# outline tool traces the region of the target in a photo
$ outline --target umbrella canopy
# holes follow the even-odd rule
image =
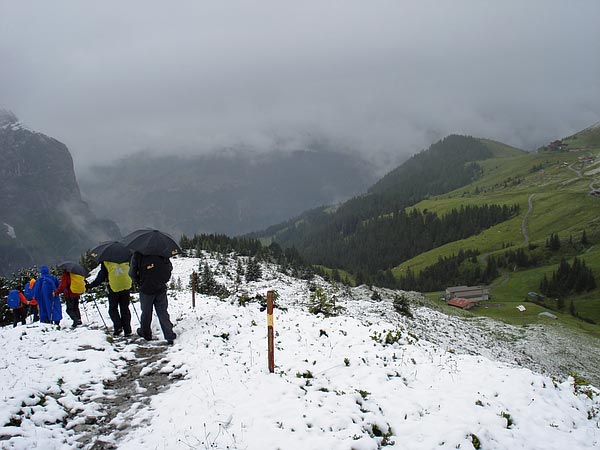
[[[90,251],[90,255],[99,262],[106,261],[117,263],[122,263],[130,260],[131,256],[131,251],[120,242],[116,241],[107,241],[100,244],[91,250]]]
[[[87,274],[86,275],[86,270],[79,264],[75,262],[71,261],[65,261],[57,265],[57,267],[67,272],[77,274],[85,277]]]
[[[171,236],[158,230],[148,229],[141,229],[133,232],[123,238],[121,242],[128,248],[144,255],[156,255],[166,257],[170,257],[182,253],[182,250]]]

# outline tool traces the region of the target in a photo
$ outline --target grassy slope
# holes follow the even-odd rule
[[[482,254],[501,252],[503,245],[510,245],[515,249],[525,244],[521,229],[521,223],[528,209],[528,197],[533,194],[533,209],[527,220],[527,228],[531,242],[542,246],[550,233],[557,233],[565,242],[571,234],[578,240],[584,227],[589,235],[600,240],[600,199],[588,195],[591,178],[578,176],[574,171],[565,166],[565,162],[578,171],[581,167],[577,157],[592,155],[600,159],[600,127],[588,129],[563,141],[572,148],[585,147],[584,151],[555,153],[541,151],[537,153],[524,153],[492,141],[484,141],[494,150],[495,158],[480,162],[485,174],[476,182],[450,193],[423,201],[415,206],[420,209],[428,209],[442,214],[461,205],[490,203],[503,204],[519,204],[522,208],[519,216],[465,240],[454,242],[417,256],[394,269],[394,274],[400,274],[408,267],[417,272],[437,261],[439,256],[448,256],[462,249],[479,249]],[[499,306],[477,309],[475,313],[506,320],[518,324],[553,321],[536,315],[545,309],[532,303],[524,303],[527,292],[538,290],[540,280],[545,272],[549,277],[557,265],[551,265],[525,271],[511,272],[495,282],[496,286],[508,276],[508,281],[493,290],[493,304],[503,304]],[[600,323],[600,289],[593,292],[573,298],[578,313]],[[600,243],[581,256],[594,271],[596,278],[600,281]],[[590,325],[563,313],[559,322],[600,336],[600,326]],[[515,307],[524,304],[528,310],[521,314]],[[533,172],[532,167],[542,165],[544,170]]]

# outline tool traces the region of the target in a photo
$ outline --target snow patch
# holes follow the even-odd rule
[[[10,237],[14,239],[17,237],[15,232],[14,227],[13,227],[7,223],[3,223],[6,227],[6,232],[8,235]]]
[[[169,312],[178,337],[159,360],[147,364],[138,376],[137,393],[150,396],[140,381],[164,373],[173,382],[168,389],[151,396],[147,407],[133,401],[109,423],[124,436],[108,432],[98,440],[121,450],[210,448],[253,449],[391,449],[472,448],[477,441],[486,449],[524,448],[571,449],[599,448],[600,442],[600,392],[579,378],[547,376],[517,365],[515,360],[523,358],[516,341],[529,339],[529,331],[484,319],[467,321],[419,306],[419,293],[402,293],[413,304],[414,320],[400,315],[393,308],[394,291],[376,289],[382,300],[373,300],[373,291],[367,287],[347,288],[315,278],[311,283],[280,273],[274,265],[262,264],[263,276],[260,281],[236,285],[236,258],[216,258],[204,253],[201,264],[208,264],[218,281],[232,293],[224,298],[196,294],[195,309],[187,285],[193,270],[199,271],[200,258],[174,258],[172,281],[181,280],[182,290],[169,290]],[[100,311],[84,302],[81,313],[88,326],[72,330],[57,330],[46,324],[34,324],[0,330],[0,439],[7,448],[79,449],[79,440],[89,432],[85,424],[104,420],[98,400],[112,394],[106,383],[119,378],[132,358],[144,362],[131,351],[141,340],[124,349],[103,332],[99,311],[106,317],[106,304],[99,300]],[[276,373],[269,373],[267,366],[267,317],[262,300],[268,290],[278,291],[274,317]],[[313,288],[320,287],[341,309],[340,316],[326,317],[307,312]],[[156,316],[153,322],[153,334],[163,337]],[[143,345],[163,345],[158,340]]]

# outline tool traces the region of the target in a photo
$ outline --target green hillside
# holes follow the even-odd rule
[[[494,157],[480,162],[484,174],[476,181],[451,192],[424,200],[414,206],[420,210],[427,210],[442,214],[461,205],[498,204],[520,204],[520,212],[518,216],[488,229],[477,235],[444,245],[421,254],[395,267],[392,271],[396,277],[404,277],[409,270],[417,274],[436,263],[440,257],[455,255],[461,250],[477,250],[480,254],[478,260],[482,265],[488,257],[497,257],[508,251],[522,250],[530,254],[543,254],[544,261],[535,267],[514,267],[509,270],[501,270],[500,276],[492,283],[492,300],[487,307],[476,308],[473,313],[504,319],[517,324],[544,322],[552,319],[537,317],[539,312],[550,309],[553,314],[558,314],[560,323],[600,335],[600,327],[581,320],[582,317],[600,324],[600,289],[566,296],[562,311],[558,309],[557,301],[551,297],[545,300],[546,308],[531,302],[528,292],[539,292],[542,276],[550,277],[557,270],[559,259],[564,256],[570,263],[575,256],[582,259],[600,282],[600,196],[589,195],[592,190],[600,187],[600,138],[600,126],[595,126],[532,153],[497,152]],[[550,235],[557,234],[564,246],[553,254],[543,250]],[[578,246],[584,230],[591,243],[585,247]],[[531,199],[532,208],[524,224],[528,242],[521,227],[529,208],[528,199]],[[522,313],[515,308],[522,303],[528,309]],[[571,300],[575,312],[580,318],[570,315]],[[574,246],[564,245],[570,241],[576,242]]]
[[[542,304],[534,304],[528,293],[539,291],[543,276],[551,280],[560,263],[574,266],[576,257],[600,283],[600,196],[591,194],[600,187],[600,126],[595,125],[562,140],[554,141],[534,152],[528,153],[493,140],[452,135],[423,150],[386,175],[363,195],[335,207],[318,208],[253,236],[274,241],[285,247],[295,246],[307,260],[326,271],[336,268],[357,283],[368,283],[395,288],[425,291],[441,290],[450,285],[492,285],[493,302],[466,314],[481,314],[500,318],[520,324],[549,320],[536,314],[549,309],[561,317],[560,323],[600,334],[600,298],[600,290],[582,282],[560,285],[560,301],[549,295],[558,289],[555,283]],[[551,237],[563,243],[555,250],[546,244]],[[526,306],[526,312],[520,313],[515,307],[521,304]],[[584,232],[586,243],[581,243]]]
[[[385,176],[363,195],[352,199],[334,209],[322,208],[310,211],[287,222],[251,236],[259,238],[271,238],[284,247],[295,246],[309,260],[315,264],[346,270],[356,276],[359,281],[367,281],[411,257],[447,242],[475,234],[491,225],[504,221],[514,213],[508,205],[492,206],[483,204],[467,209],[458,209],[439,216],[432,213],[409,212],[405,209],[425,198],[455,190],[480,178],[483,171],[479,162],[497,156],[501,158],[523,153],[496,143],[466,136],[451,135],[415,155]]]

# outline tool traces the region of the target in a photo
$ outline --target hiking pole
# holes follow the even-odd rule
[[[95,298],[93,296],[92,299],[94,303],[102,321],[104,325],[107,332],[108,332],[108,328],[106,324],[98,306]]]
[[[141,321],[136,308],[135,307],[135,303],[133,302],[131,302],[132,306],[137,318],[140,325],[141,327]]]
[[[83,307],[87,322],[90,323],[89,316],[87,312],[87,308],[85,307],[85,303],[89,302],[89,300],[81,303],[82,307]],[[87,296],[86,294],[85,299],[88,299],[88,295]]]

